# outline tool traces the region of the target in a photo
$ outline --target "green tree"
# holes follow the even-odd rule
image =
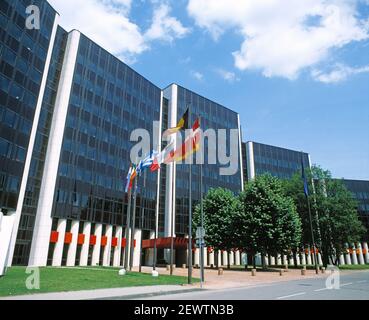
[[[365,229],[359,219],[357,209],[357,204],[352,195],[340,180],[336,179],[332,179],[331,173],[317,166],[313,166],[310,172],[308,172],[311,209],[312,214],[314,238],[322,256],[323,264],[327,267],[330,258],[333,263],[337,264],[339,260],[339,256],[346,251],[345,243],[351,243],[359,241]],[[296,174],[290,181],[286,181],[285,185],[287,194],[294,198],[299,213],[303,222],[303,239],[302,244],[312,244],[308,213],[307,200],[303,192],[303,183],[300,175]]]
[[[239,202],[237,197],[229,190],[221,188],[216,188],[210,190],[204,198],[203,203],[205,237],[205,242],[208,247],[212,247],[218,253],[218,250],[230,250],[234,248],[232,241],[232,220],[239,207]],[[198,204],[195,210],[193,220],[193,226],[194,232],[200,224],[200,204]],[[218,255],[215,255],[216,264],[218,267]]]
[[[253,258],[253,264],[255,267],[255,255],[260,252],[263,257],[266,254],[276,255],[277,253],[286,254],[291,250],[297,247],[301,240],[301,222],[292,198],[288,197],[284,194],[283,184],[280,180],[268,174],[256,177],[253,181],[249,182],[245,185],[245,190],[239,195],[241,207],[236,213],[233,223],[233,241],[237,247],[251,254]]]

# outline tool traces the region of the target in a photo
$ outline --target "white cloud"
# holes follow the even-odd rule
[[[362,67],[353,68],[342,64],[337,64],[332,70],[328,72],[324,72],[320,70],[314,69],[311,73],[313,78],[317,81],[319,81],[325,83],[337,83],[346,80],[349,76],[364,73],[369,73],[369,65]]]
[[[172,41],[176,38],[180,38],[186,35],[189,30],[183,26],[177,19],[169,15],[170,7],[166,2],[154,1],[153,22],[151,26],[146,33],[142,31],[138,25],[131,21],[130,14],[132,0],[49,0],[51,4],[60,13],[60,24],[68,31],[72,29],[77,29],[90,38],[105,49],[111,52],[127,62],[134,62],[137,55],[149,49],[151,42],[158,39]]]
[[[148,40],[155,40],[157,39],[170,42],[177,38],[182,38],[189,33],[189,29],[183,26],[179,20],[174,17],[170,16],[170,9],[169,5],[165,3],[161,3],[154,11],[151,27],[146,31],[145,36]]]
[[[236,30],[244,39],[239,50],[233,53],[235,65],[240,70],[254,69],[259,70],[267,77],[279,76],[294,80],[304,68],[310,68],[326,59],[333,48],[340,48],[354,41],[360,41],[368,38],[368,21],[362,21],[358,19],[356,10],[357,0],[289,0],[287,5],[286,0],[190,0],[187,9],[190,16],[194,18],[197,25],[209,31],[216,41],[228,29]]]
[[[241,79],[233,72],[222,69],[216,69],[216,72],[225,80],[231,83],[236,82],[234,81],[238,81]]]
[[[203,74],[197,71],[191,71],[190,74],[192,77],[199,81],[203,80],[203,76],[204,78]]]
[[[62,26],[68,30],[75,29],[80,31],[104,48],[119,56],[125,60],[130,58],[145,51],[148,47],[144,40],[139,27],[131,21],[128,16],[130,10],[131,0],[105,0],[101,1],[95,0],[50,0],[50,2],[60,14],[60,22]]]

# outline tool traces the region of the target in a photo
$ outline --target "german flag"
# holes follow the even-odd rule
[[[163,133],[162,137],[164,138],[181,130],[188,128],[188,117],[189,109],[187,109],[181,118],[178,122],[176,127],[174,127],[170,128],[163,132]]]

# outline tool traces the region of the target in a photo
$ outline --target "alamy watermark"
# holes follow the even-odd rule
[[[25,21],[25,27],[30,30],[37,29],[35,30],[39,30],[40,28],[40,10],[38,6],[36,5],[30,5],[26,7],[26,11],[27,17]]]
[[[185,157],[183,161],[176,161],[177,163],[194,164],[215,164],[219,165],[219,175],[233,175],[237,173],[239,169],[240,156],[239,151],[240,147],[239,142],[239,129],[208,129],[204,131],[199,127],[198,138],[199,150],[192,156]],[[154,121],[153,126],[154,130],[153,139],[151,140],[151,136],[149,131],[142,128],[138,128],[132,131],[130,137],[130,141],[137,142],[131,149],[130,154],[130,162],[137,163],[144,158],[151,150],[151,143],[152,141],[153,149],[160,152],[158,144],[159,138],[158,134],[160,121]],[[168,143],[173,143],[175,149],[181,148],[184,141],[193,135],[192,129],[186,129],[183,138],[181,133],[174,134],[165,138]],[[205,147],[205,141],[207,142]],[[195,157],[195,163],[193,160]]]
[[[28,290],[39,290],[40,288],[40,268],[38,267],[27,267],[26,270],[26,274],[31,274],[26,278],[25,285]]]

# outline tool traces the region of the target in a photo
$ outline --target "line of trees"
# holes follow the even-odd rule
[[[258,176],[253,180],[245,184],[244,191],[235,196],[230,190],[221,188],[211,189],[203,199],[204,225],[206,231],[205,242],[208,247],[212,247],[215,251],[237,249],[247,253],[249,264],[251,259],[255,267],[255,255],[260,253],[262,257],[268,254],[274,256],[281,253],[293,258],[296,265],[296,253],[303,251],[308,245],[312,245],[307,199],[304,193],[303,182],[300,175],[296,173],[290,180],[282,180],[267,174]],[[358,217],[357,208],[357,203],[341,181],[332,179],[330,172],[315,166],[307,172],[311,195],[310,199],[312,216],[313,231],[316,244],[322,256],[323,265],[328,266],[330,258],[337,265],[339,256],[347,250],[345,243],[353,243],[359,241],[365,230]],[[200,205],[195,208],[193,224],[195,231],[200,222]]]

